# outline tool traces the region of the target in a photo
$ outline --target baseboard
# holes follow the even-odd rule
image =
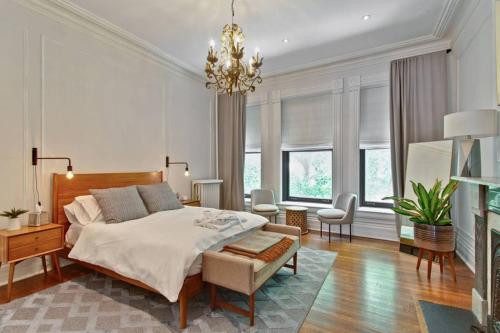
[[[475,257],[474,240],[473,236],[469,235],[470,234],[464,232],[461,228],[457,227],[455,228],[456,234],[456,253],[474,274],[475,270]]]

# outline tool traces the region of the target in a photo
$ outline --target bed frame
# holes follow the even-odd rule
[[[53,174],[52,223],[64,225],[65,234],[69,227],[69,222],[64,212],[64,206],[70,203],[78,196],[90,194],[89,189],[98,189],[114,187],[121,187],[133,185],[145,185],[159,183],[163,181],[163,175],[161,171],[156,172],[122,173],[75,174],[73,179],[69,180],[62,174]],[[188,300],[199,293],[205,287],[202,279],[202,274],[199,273],[195,275],[187,277],[180,292],[178,300],[179,304],[179,325],[180,329],[184,329],[187,325],[187,314]],[[86,267],[114,278],[145,289],[154,292],[158,293],[155,289],[147,285],[140,281],[124,276],[106,268],[88,263],[68,258],[70,248],[67,244],[61,254],[62,257]]]

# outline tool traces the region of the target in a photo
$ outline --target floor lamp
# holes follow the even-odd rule
[[[457,138],[461,139],[460,145],[463,157],[459,164],[457,175],[462,176],[480,176],[480,165],[481,161],[480,154],[479,138],[498,136],[497,127],[497,110],[475,110],[473,111],[467,111],[452,113],[444,116],[444,138],[447,139]],[[473,162],[471,153],[476,148],[478,155]],[[473,163],[478,166],[478,171],[471,173]]]

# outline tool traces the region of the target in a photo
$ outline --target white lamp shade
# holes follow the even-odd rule
[[[444,120],[444,138],[468,137],[475,138],[488,137],[497,136],[497,110],[475,110],[473,111],[464,111],[445,115]]]

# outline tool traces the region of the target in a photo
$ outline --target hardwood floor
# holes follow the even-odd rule
[[[397,243],[363,238],[354,238],[351,244],[347,238],[341,239],[336,236],[329,245],[327,236],[320,239],[319,234],[311,233],[303,238],[303,245],[310,248],[334,251],[338,253],[335,263],[318,295],[314,304],[301,329],[301,333],[310,332],[421,332],[416,313],[415,304],[419,299],[465,308],[471,309],[471,290],[473,286],[473,274],[457,256],[456,261],[457,283],[453,282],[452,276],[446,266],[442,276],[439,271],[439,264],[434,263],[431,280],[427,280],[426,273],[427,262],[424,258],[419,272],[415,269],[417,257],[399,252]]]
[[[457,283],[453,282],[450,272],[446,268],[443,276],[439,272],[439,264],[435,263],[430,282],[426,277],[426,261],[422,262],[421,272],[416,272],[415,268],[417,257],[398,252],[398,243],[354,237],[352,243],[348,243],[348,238],[341,239],[332,236],[332,243],[328,244],[328,238],[324,235],[322,240],[317,233],[311,233],[303,237],[303,246],[337,252],[337,258],[317,297],[313,306],[302,327],[300,332],[402,332],[420,332],[415,306],[415,302],[420,299],[470,309],[471,305],[471,291],[473,284],[473,275],[458,257],[456,261]],[[42,274],[15,283],[12,296],[18,298],[49,287],[59,283],[56,276],[52,271],[46,276]],[[70,265],[63,268],[63,276],[65,281],[85,274],[89,271],[76,265]],[[0,287],[0,303],[5,301],[6,287]]]

